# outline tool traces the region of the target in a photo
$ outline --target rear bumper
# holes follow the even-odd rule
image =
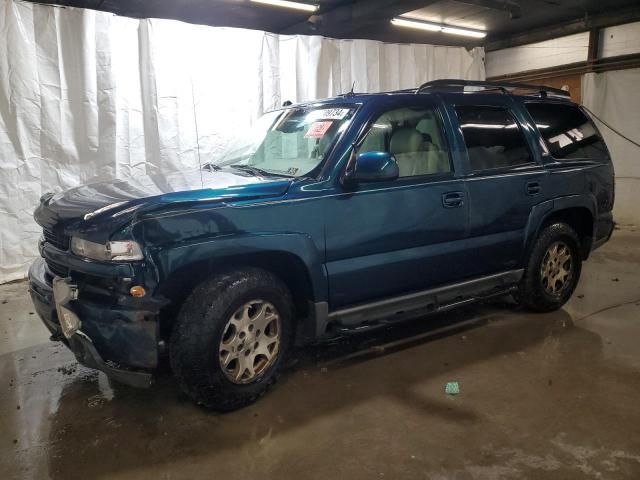
[[[600,214],[596,220],[595,229],[595,239],[592,247],[592,251],[600,247],[604,244],[609,241],[613,233],[615,226],[615,221],[614,223],[612,212],[605,212],[607,213]]]
[[[58,319],[52,286],[48,281],[43,259],[38,259],[32,265],[29,271],[30,294],[36,311],[52,335],[52,340],[62,340],[74,354],[79,362],[88,367],[100,370],[116,381],[138,387],[148,387],[152,382],[152,370],[158,365],[157,324],[157,315],[150,311],[133,309],[127,306],[118,305],[117,302],[101,303],[75,299],[64,306],[81,320],[81,328],[66,339]]]

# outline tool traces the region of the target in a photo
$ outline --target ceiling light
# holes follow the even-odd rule
[[[288,8],[293,9],[301,10],[310,12],[314,12],[318,10],[318,6],[310,4],[286,0],[251,0],[252,2],[257,3]]]
[[[473,30],[457,27],[443,26],[442,30],[444,34],[445,33],[471,37],[478,38],[483,38],[486,36],[486,32],[479,31]]]
[[[471,123],[461,124],[461,128],[465,129],[465,128],[488,129],[508,129],[517,128],[517,124],[510,124],[506,125],[502,124],[487,124]]]
[[[455,27],[447,25],[415,20],[413,20],[397,17],[391,20],[392,25],[429,31],[446,33],[477,38],[482,38],[486,37],[487,33],[483,31],[476,30],[459,27]]]
[[[400,18],[395,18],[391,20],[392,24],[405,27],[437,32],[441,31],[442,27],[439,25],[423,22],[402,19]]]

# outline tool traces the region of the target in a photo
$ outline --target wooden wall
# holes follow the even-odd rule
[[[565,86],[569,86],[569,92],[573,101],[580,104],[582,100],[581,81],[582,75],[578,74],[573,75],[555,76],[548,78],[543,78],[532,80],[531,83],[558,88],[562,88]]]

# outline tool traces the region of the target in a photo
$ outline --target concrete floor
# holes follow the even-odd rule
[[[104,375],[79,366],[61,344],[51,343],[31,307],[24,283],[0,286],[0,478],[109,479],[277,478],[282,479],[497,479],[640,478],[640,233],[629,228],[615,231],[614,239],[590,258],[574,298],[561,312],[532,316],[500,303],[480,306],[301,351],[276,389],[252,407],[224,416],[203,411],[182,396],[170,378],[164,378],[148,391],[110,384]],[[457,397],[444,395],[445,382],[460,381],[461,392]]]

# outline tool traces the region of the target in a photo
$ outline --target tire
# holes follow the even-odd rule
[[[577,285],[580,277],[582,262],[580,254],[580,241],[578,235],[572,227],[562,222],[557,222],[545,226],[539,235],[531,251],[526,269],[515,299],[526,309],[533,312],[551,312],[559,309],[569,300]],[[570,254],[569,263],[563,261],[566,251]],[[553,258],[557,258],[555,265],[548,261]],[[563,282],[564,272],[570,272]],[[557,251],[553,252],[554,246],[558,246]]]
[[[219,411],[231,411],[253,403],[275,383],[278,370],[290,349],[293,337],[293,304],[290,292],[280,279],[266,271],[254,268],[244,268],[217,275],[197,286],[183,304],[172,332],[170,343],[170,360],[172,369],[183,391],[198,404]],[[257,326],[264,325],[266,321],[272,322],[261,331]],[[270,320],[275,316],[279,320]]]

